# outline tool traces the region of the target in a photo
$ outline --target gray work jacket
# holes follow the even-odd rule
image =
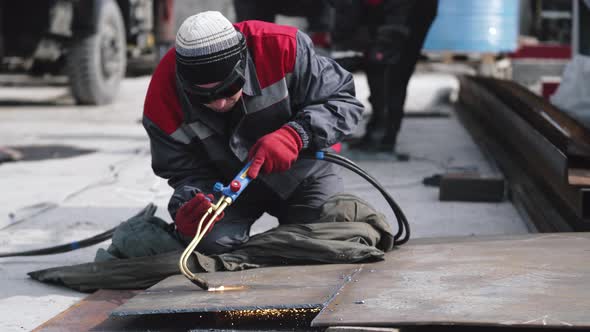
[[[158,176],[168,179],[175,192],[168,206],[173,217],[179,206],[192,197],[195,191],[210,192],[214,183],[220,181],[226,184],[234,177],[247,160],[248,151],[259,138],[278,129],[288,123],[293,125],[304,141],[304,150],[326,149],[354,132],[363,112],[362,104],[356,99],[352,75],[330,59],[315,54],[310,38],[294,28],[256,21],[247,21],[235,25],[246,37],[249,52],[246,70],[246,82],[243,88],[243,95],[237,107],[228,114],[216,113],[200,105],[192,105],[182,89],[177,89],[174,72],[174,49],[167,53],[156,70],[149,87],[144,108],[143,124],[150,138],[153,170]],[[303,179],[333,172],[333,166],[321,161],[298,159],[287,172],[263,175],[256,180],[264,183],[283,199],[287,199]]]

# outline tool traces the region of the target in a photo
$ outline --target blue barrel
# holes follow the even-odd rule
[[[440,0],[439,3],[437,16],[430,29],[423,47],[424,51],[446,51],[462,53],[473,52],[481,52],[494,53],[515,51],[517,47],[517,41],[519,33],[519,0]]]

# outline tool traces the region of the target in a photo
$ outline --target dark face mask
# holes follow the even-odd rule
[[[187,94],[192,103],[203,104],[208,104],[216,100],[230,97],[236,94],[241,89],[242,89],[245,83],[245,73],[246,61],[242,59],[237,62],[229,76],[219,84],[210,88],[203,88],[186,81],[181,78],[183,77],[177,76],[184,90]]]

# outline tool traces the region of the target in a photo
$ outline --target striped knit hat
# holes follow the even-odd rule
[[[187,18],[180,27],[176,37],[176,55],[177,73],[184,80],[193,84],[204,84],[222,81],[230,75],[238,60],[245,56],[246,45],[243,35],[233,27],[230,21],[217,11],[205,11]]]

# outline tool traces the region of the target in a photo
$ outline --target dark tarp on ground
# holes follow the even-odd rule
[[[392,250],[394,246],[394,236],[384,215],[374,210],[369,204],[354,196],[346,194],[341,194],[333,197],[324,204],[320,217],[315,223],[282,225],[263,233],[252,236],[250,240],[239,248],[231,252],[217,255],[206,256],[196,252],[189,262],[190,270],[196,272],[233,271],[267,266],[338,263],[355,263],[382,260],[385,252]],[[98,289],[136,289],[149,287],[169,276],[180,273],[178,263],[184,246],[175,234],[172,226],[150,213],[136,216],[121,224],[114,233],[112,243],[107,250],[99,249],[95,262],[70,266],[65,266],[30,272],[29,276],[38,281],[61,285],[80,291],[89,292]]]

